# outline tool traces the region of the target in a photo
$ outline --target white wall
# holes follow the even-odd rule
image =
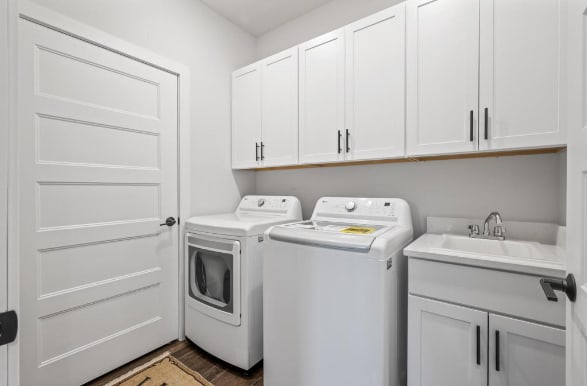
[[[34,0],[39,4],[122,39],[189,66],[191,73],[191,116],[192,214],[200,214],[233,210],[241,195],[254,192],[254,172],[232,172],[230,158],[230,73],[255,59],[256,40],[197,0]]]
[[[484,218],[492,211],[498,210],[506,220],[542,221],[558,223],[560,219],[560,201],[565,196],[561,189],[561,157],[565,157],[566,153],[436,161],[389,164],[301,169],[257,172],[257,194],[294,194],[301,200],[304,218],[309,217],[317,199],[323,196],[392,197],[406,198],[411,207],[416,236],[425,232],[425,216],[444,216]]]
[[[259,37],[257,45],[257,54],[259,59],[296,45],[310,39],[343,26],[360,18],[364,17],[393,5],[401,2],[403,0],[333,0],[314,10],[279,27]]]

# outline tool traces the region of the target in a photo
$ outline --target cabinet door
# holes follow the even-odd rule
[[[486,355],[488,314],[484,312],[409,295],[408,316],[408,386],[487,386],[487,360]]]
[[[481,0],[481,27],[480,126],[480,149],[486,150],[536,147],[566,144],[565,116],[565,64],[562,59],[566,56],[562,36],[564,32],[565,2],[560,0]]]
[[[298,163],[298,49],[296,47],[269,57],[261,62],[262,106],[262,143],[261,166],[271,166],[292,165]]]
[[[259,166],[257,161],[260,156],[261,118],[261,82],[259,65],[256,63],[234,72],[232,76],[232,167],[236,169],[243,168],[253,168]]]
[[[300,163],[307,163],[325,162],[343,160],[344,134],[344,30],[340,29],[299,45],[300,63],[299,67],[300,85],[300,144]]]
[[[399,4],[345,27],[346,59],[346,89],[345,118],[346,159],[353,160],[400,157],[405,154],[405,105],[405,4]]]
[[[565,330],[546,326],[511,318],[489,314],[489,321],[490,330],[489,339],[489,386],[561,386],[565,385]]]
[[[407,6],[407,155],[427,155],[470,152],[478,149],[477,129],[479,54],[479,0],[408,0]]]

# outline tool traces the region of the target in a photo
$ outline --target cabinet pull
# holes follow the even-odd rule
[[[495,369],[498,373],[500,370],[500,334],[499,330],[496,330],[495,333],[495,341],[496,339],[495,348],[496,351],[495,356],[495,361],[496,361],[495,365]]]
[[[484,136],[485,140],[488,140],[488,118],[489,120],[488,113],[488,108],[485,108],[484,111]]]
[[[259,161],[259,145],[256,141],[255,146],[255,155],[256,161]]]
[[[476,361],[477,365],[480,365],[481,363],[481,346],[480,348],[481,340],[481,330],[480,326],[476,326]]]
[[[338,154],[341,154],[342,152],[341,143],[341,139],[342,135],[340,130],[338,130]]]
[[[261,149],[260,147],[261,153],[261,158],[260,156],[261,161],[263,161],[265,157],[264,156],[264,148],[265,146],[263,142],[261,142]]]
[[[470,142],[473,142],[474,140],[474,112],[472,109],[470,112]]]
[[[346,129],[346,151],[347,153],[350,152],[350,142],[349,144],[350,133],[348,129]]]

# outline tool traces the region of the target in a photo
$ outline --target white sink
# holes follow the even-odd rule
[[[452,251],[504,257],[538,260],[545,260],[544,254],[540,248],[540,244],[536,242],[502,240],[492,240],[471,238],[464,236],[443,234],[441,243],[438,248]]]

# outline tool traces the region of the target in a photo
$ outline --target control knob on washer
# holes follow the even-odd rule
[[[355,210],[357,206],[355,202],[354,201],[350,201],[346,203],[345,208],[348,211],[346,212],[351,212]]]

